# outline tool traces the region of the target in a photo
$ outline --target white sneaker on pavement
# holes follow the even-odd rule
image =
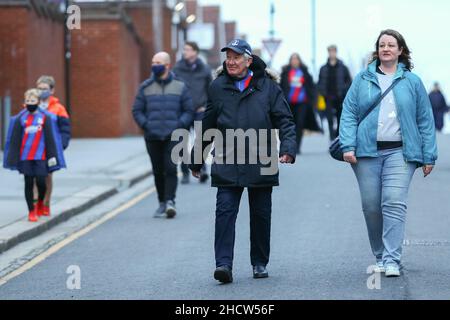
[[[400,275],[400,270],[398,266],[390,264],[385,267],[385,276],[388,277],[399,277]]]
[[[381,261],[377,261],[376,266],[374,269],[374,272],[379,273],[383,273],[385,272],[385,268],[383,262]]]

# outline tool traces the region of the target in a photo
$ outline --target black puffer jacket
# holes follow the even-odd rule
[[[348,69],[341,60],[338,59],[336,67],[336,79],[337,91],[338,99],[344,99],[348,90],[351,86],[352,80],[350,73]],[[320,68],[318,86],[320,94],[327,98],[331,95],[328,89],[328,83],[330,80],[330,70],[331,66],[329,61],[325,65]]]
[[[184,81],[189,90],[192,97],[194,108],[197,109],[200,107],[205,107],[207,100],[207,90],[212,80],[212,74],[211,70],[208,66],[203,63],[201,59],[197,59],[194,66],[189,65],[186,60],[182,59],[183,60],[178,61],[173,69],[173,71],[177,77]]]
[[[173,131],[180,128],[189,129],[194,119],[194,110],[190,93],[185,83],[175,77],[171,72],[166,80],[157,80],[152,77],[141,84],[135,99],[132,110],[133,116],[136,122],[143,131],[147,140],[165,140],[170,139]]]
[[[222,71],[209,87],[207,109],[201,124],[203,133],[209,129],[219,129],[224,141],[222,150],[216,145],[213,151],[214,161],[211,169],[212,187],[262,187],[275,186],[279,184],[278,175],[278,156],[289,154],[295,161],[296,149],[296,142],[295,125],[287,102],[281,89],[270,77],[266,70],[266,64],[257,56],[253,56],[253,62],[250,67],[254,74],[250,85],[241,93],[235,86],[234,81],[228,74],[224,63]],[[256,134],[258,143],[249,143],[250,139],[246,139],[244,152],[239,155],[237,141],[226,134],[227,129],[236,130],[241,129],[246,132],[250,129],[255,129],[259,132],[265,132],[267,137],[264,142],[261,136]],[[194,171],[200,171],[202,164],[194,162],[197,153],[203,152],[210,142],[202,142],[196,141],[191,153],[192,164],[190,168]],[[261,144],[267,146],[267,152],[260,152],[264,155],[274,156],[275,162],[263,164],[262,158],[259,156]],[[279,129],[279,135],[281,143],[279,155],[276,152],[276,140],[271,140],[271,129]],[[261,169],[272,167],[277,168],[270,174],[262,174]],[[249,162],[256,153],[256,162]],[[245,158],[244,164],[239,164],[238,160]],[[232,147],[227,152],[226,147],[229,143]]]

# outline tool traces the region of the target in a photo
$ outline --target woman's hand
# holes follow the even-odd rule
[[[423,169],[424,177],[424,178],[428,176],[432,171],[434,167],[433,165],[425,165],[421,168]]]
[[[357,162],[357,160],[355,156],[355,152],[354,151],[350,151],[343,154],[344,161],[345,161],[351,164],[356,164]]]

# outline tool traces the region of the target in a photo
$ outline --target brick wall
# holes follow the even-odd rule
[[[185,0],[186,8],[186,15],[188,16],[192,14],[198,15],[197,14],[198,4],[197,0],[187,0],[186,2]]]
[[[125,26],[121,25],[120,47],[121,45],[120,60],[121,71],[120,78],[120,90],[121,94],[120,99],[120,117],[122,132],[123,135],[135,135],[141,133],[133,118],[131,113],[133,104],[140,82],[141,65],[140,61],[141,49],[133,36]]]
[[[220,33],[223,31],[220,25],[222,23],[220,19],[220,6],[205,6],[201,9],[203,9],[203,21],[206,23],[210,23],[214,24],[214,30],[215,36],[214,47],[208,52],[207,57],[208,64],[214,68],[222,64],[222,58],[220,50],[226,43],[224,38],[221,42],[221,37]]]
[[[38,16],[35,11],[25,6],[0,6],[0,96],[4,96],[7,91],[11,96],[14,114],[19,111],[23,102],[23,94],[28,88],[35,87],[35,82],[40,75],[47,74],[54,76],[56,81],[56,95],[65,103],[63,33],[63,23],[44,16]]]
[[[152,12],[151,8],[134,7],[130,7],[126,9],[127,14],[132,18],[135,29],[140,39],[141,43],[140,58],[141,62],[140,71],[140,81],[143,81],[149,77],[150,73],[152,56],[154,52],[153,39],[153,34]]]
[[[122,21],[118,19],[102,19],[98,20],[83,20],[82,29],[74,31],[72,35],[72,72],[71,76],[72,90],[72,119],[74,135],[78,137],[119,137],[125,135],[138,133],[138,131],[132,120],[131,105],[139,83],[139,71],[140,61],[139,48],[136,41],[126,28]]]
[[[236,22],[226,22],[225,24],[226,42],[227,43],[231,42],[233,39],[237,38]]]

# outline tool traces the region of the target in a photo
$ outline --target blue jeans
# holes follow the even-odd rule
[[[397,148],[386,150],[380,150],[378,158],[358,158],[358,163],[352,166],[358,181],[361,197],[363,211],[368,231],[369,239],[372,251],[378,261],[383,261],[384,265],[393,264],[398,265],[400,264],[405,228],[405,222],[407,207],[406,201],[410,183],[416,168],[416,164],[407,162],[403,158],[402,148]]]

